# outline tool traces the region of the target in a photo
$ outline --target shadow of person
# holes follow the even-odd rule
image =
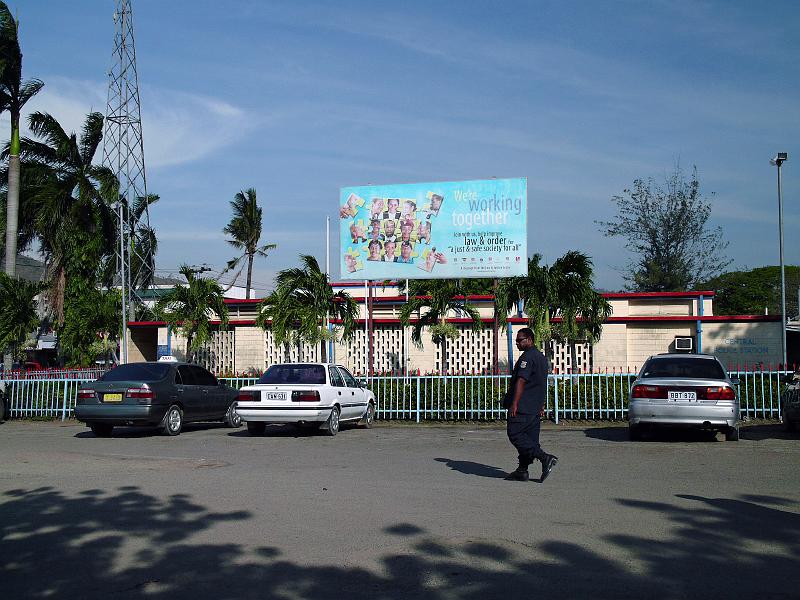
[[[508,474],[504,471],[496,467],[470,461],[462,461],[445,458],[435,458],[435,461],[443,463],[452,470],[457,471],[464,474],[490,478],[503,478]]]

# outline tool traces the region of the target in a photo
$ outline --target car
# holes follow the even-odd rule
[[[737,388],[738,380],[730,378],[721,362],[715,356],[699,354],[673,354],[654,355],[647,359],[630,389],[628,414],[629,436],[631,440],[640,440],[644,429],[659,426],[679,426],[694,427],[724,432],[728,441],[739,440],[739,422],[740,412]]]
[[[179,435],[186,422],[223,421],[230,427],[241,427],[241,420],[234,409],[237,393],[235,389],[217,380],[215,376],[199,365],[162,359],[157,362],[142,362],[122,364],[107,372],[94,382],[84,384],[79,388],[75,412],[76,418],[90,427],[97,437],[110,437],[115,426],[157,426],[166,434],[172,436]]]
[[[790,432],[795,431],[800,423],[800,368],[793,375],[781,397],[782,417],[782,421],[785,429]]]
[[[262,435],[266,430],[266,424],[290,423],[315,427],[332,436],[338,434],[342,422],[361,423],[368,428],[374,424],[376,402],[374,395],[343,366],[330,363],[286,363],[271,365],[254,385],[242,387],[237,398],[236,413],[244,420],[251,435]]]

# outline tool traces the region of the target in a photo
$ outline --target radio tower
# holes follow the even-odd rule
[[[115,32],[104,127],[103,164],[116,174],[120,185],[118,207],[119,243],[117,251],[118,280],[121,286],[123,310],[121,362],[128,363],[127,322],[135,318],[135,305],[141,305],[141,292],[151,285],[154,272],[153,246],[155,238],[150,226],[143,143],[131,0],[117,0],[114,14]]]

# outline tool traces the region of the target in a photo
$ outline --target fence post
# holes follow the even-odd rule
[[[420,380],[419,375],[416,379],[416,422],[419,423],[420,421]]]
[[[69,380],[65,380],[64,384],[65,384],[63,396],[62,412],[61,421],[65,421],[66,417],[66,409],[68,396],[69,384]]]
[[[555,424],[559,424],[558,409],[559,404],[558,389],[558,379],[557,375],[554,375],[555,388],[554,401],[554,420]]]

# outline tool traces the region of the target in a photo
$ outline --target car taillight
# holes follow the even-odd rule
[[[155,399],[155,394],[152,389],[146,388],[129,388],[126,392],[126,397],[131,399],[135,399],[141,404],[147,404],[151,402]]]
[[[699,395],[709,400],[735,400],[735,393],[732,387],[709,387],[704,389],[704,394]]]
[[[662,386],[657,386],[638,384],[632,387],[631,397],[637,398],[660,399],[666,398],[667,396],[666,388]]]
[[[316,390],[305,390],[301,391],[292,391],[292,401],[305,402],[316,402],[320,401],[320,393]]]
[[[239,391],[237,398],[237,402],[252,402],[259,401],[259,393],[257,392]]]
[[[80,401],[95,400],[97,397],[95,390],[85,389],[79,389],[78,392],[77,399]]]

